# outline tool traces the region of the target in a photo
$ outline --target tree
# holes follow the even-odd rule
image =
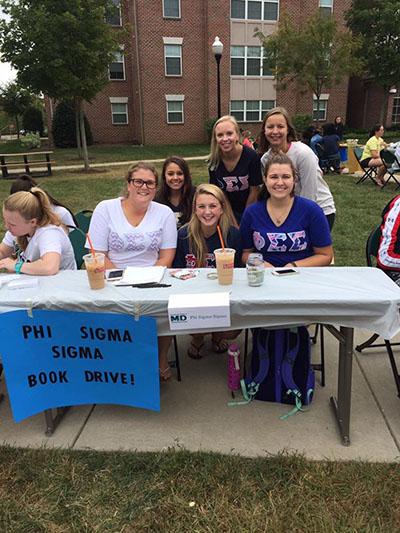
[[[54,113],[52,123],[52,131],[54,143],[56,147],[66,148],[69,147],[77,147],[76,130],[76,115],[74,111],[74,107],[72,102],[59,102]],[[87,145],[90,146],[93,142],[90,126],[86,116],[84,116],[86,137],[87,137]]]
[[[324,90],[340,82],[344,76],[357,72],[360,67],[360,62],[353,57],[359,46],[359,41],[351,35],[349,31],[339,29],[337,23],[333,17],[320,14],[319,10],[310,17],[300,29],[294,25],[286,14],[281,17],[277,31],[270,35],[265,35],[260,31],[255,32],[263,44],[266,63],[271,66],[276,78],[278,88],[285,88],[289,83],[296,82],[301,91],[311,90],[315,95],[317,102],[317,114],[319,110],[320,97]]]
[[[34,106],[30,106],[24,111],[22,119],[23,128],[25,131],[37,133],[38,132],[40,136],[43,136],[44,132],[43,115],[42,110]]]
[[[351,9],[346,13],[345,17],[348,25],[355,35],[359,36],[362,41],[362,47],[358,53],[364,62],[365,76],[384,89],[384,96],[380,112],[380,121],[385,124],[388,103],[389,89],[393,86],[398,85],[400,78],[400,5],[398,0],[353,0]]]
[[[15,121],[18,139],[20,134],[20,117],[24,112],[32,103],[32,95],[26,90],[20,87],[18,84],[11,82],[0,89],[0,104],[5,113]]]
[[[85,169],[89,169],[89,164],[84,123],[83,103],[91,101],[95,96],[108,82],[108,67],[118,47],[117,36],[106,22],[106,14],[116,8],[112,0],[0,0],[0,4],[9,19],[0,21],[0,51],[5,59],[16,69],[19,83],[37,93],[41,92],[56,100],[73,100],[77,120],[77,140],[82,139],[82,147]]]

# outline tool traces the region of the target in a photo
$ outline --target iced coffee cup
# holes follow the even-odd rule
[[[105,284],[105,280],[104,276],[105,272],[105,254],[98,252],[93,255],[92,253],[83,256],[88,277],[90,288],[95,290],[104,288]]]
[[[223,248],[214,250],[218,279],[219,284],[224,285],[231,285],[233,280],[234,261],[235,251],[234,249],[227,248],[221,249]]]

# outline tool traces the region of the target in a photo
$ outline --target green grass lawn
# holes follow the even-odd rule
[[[206,453],[191,453],[184,451],[170,451],[162,453],[110,453],[46,450],[25,450],[2,447],[0,451],[0,528],[5,533],[38,532],[183,532],[272,532],[332,532],[394,532],[400,530],[400,470],[397,465],[350,462],[310,462],[298,456],[280,456],[255,459]]]

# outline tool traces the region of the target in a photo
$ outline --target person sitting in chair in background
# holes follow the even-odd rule
[[[340,173],[340,159],[339,144],[340,138],[335,132],[335,126],[331,123],[325,123],[322,128],[323,132],[323,136],[321,141],[321,145],[323,148],[323,159],[326,163],[328,170],[332,170],[336,173]]]
[[[74,216],[71,210],[57,200],[51,195],[46,191],[45,192],[50,202],[53,212],[57,214],[61,220],[64,225],[70,227],[78,227]],[[12,182],[10,189],[10,194],[21,191],[30,191],[34,187],[38,187],[37,182],[28,174],[22,174],[16,179]]]
[[[384,132],[384,126],[381,124],[377,124],[371,129],[370,136],[365,146],[360,163],[363,168],[374,167],[378,169],[376,178],[378,187],[382,187],[385,185],[384,176],[386,172],[386,168],[380,157],[380,151],[387,146],[382,137]]]
[[[400,285],[400,195],[397,195],[386,205],[382,212],[381,237],[377,257],[377,266],[381,269],[398,284]]]

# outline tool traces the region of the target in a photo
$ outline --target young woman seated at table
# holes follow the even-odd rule
[[[214,250],[222,247],[216,226],[219,225],[225,246],[236,250],[235,259],[235,267],[242,267],[241,259],[242,251],[240,234],[230,205],[221,189],[215,185],[207,184],[202,184],[197,187],[193,202],[193,212],[189,223],[180,229],[178,233],[178,244],[173,266],[177,268],[197,268],[201,267],[216,268]],[[228,331],[226,332],[212,332],[212,339],[213,350],[217,353],[224,353],[228,347],[228,339],[232,339],[239,335],[239,331]],[[193,358],[198,359],[202,357],[201,350],[204,345],[204,334],[192,335],[192,341],[188,350],[188,355]]]
[[[61,221],[65,226],[69,226],[76,227],[77,225],[73,213],[65,206],[57,200],[46,191],[45,191],[49,199],[51,207],[54,213],[56,213],[61,220]],[[34,187],[38,187],[37,182],[28,174],[21,174],[17,179],[12,182],[10,189],[10,194],[21,191],[30,191]]]
[[[164,205],[154,202],[158,179],[158,175],[153,165],[141,162],[132,166],[127,172],[124,196],[100,202],[95,209],[90,222],[89,233],[95,250],[106,254],[106,268],[124,268],[128,266],[162,266],[171,267],[175,255],[177,236],[176,219],[170,208]],[[160,378],[165,381],[171,378],[171,372],[168,361],[169,340],[159,336],[159,356]]]
[[[175,215],[178,228],[187,223],[190,218],[192,210],[192,205],[195,188],[193,185],[189,167],[185,160],[176,156],[171,156],[165,160],[161,174],[161,186],[155,197],[156,202],[166,205],[171,208]]]
[[[8,197],[3,204],[3,213],[4,223],[7,231],[0,246],[0,267],[12,272],[34,275],[52,275],[57,274],[59,270],[76,269],[76,265],[73,248],[67,234],[66,228],[62,225],[59,217],[53,212],[46,193],[38,188],[32,188],[29,192],[25,191],[16,192]]]
[[[242,238],[243,250],[242,262],[245,263],[250,253],[257,252],[263,255],[266,267],[287,267],[326,266],[330,264],[333,256],[332,244],[328,222],[322,210],[314,201],[295,195],[296,173],[291,159],[284,154],[278,153],[266,161],[264,183],[259,195],[259,201],[247,208],[243,216],[240,228]]]
[[[384,178],[386,172],[386,168],[380,156],[380,151],[387,146],[382,137],[384,132],[384,126],[381,124],[377,124],[371,129],[370,136],[365,146],[362,154],[360,163],[363,168],[376,167],[378,170],[376,178],[378,187],[383,187],[385,183]]]

